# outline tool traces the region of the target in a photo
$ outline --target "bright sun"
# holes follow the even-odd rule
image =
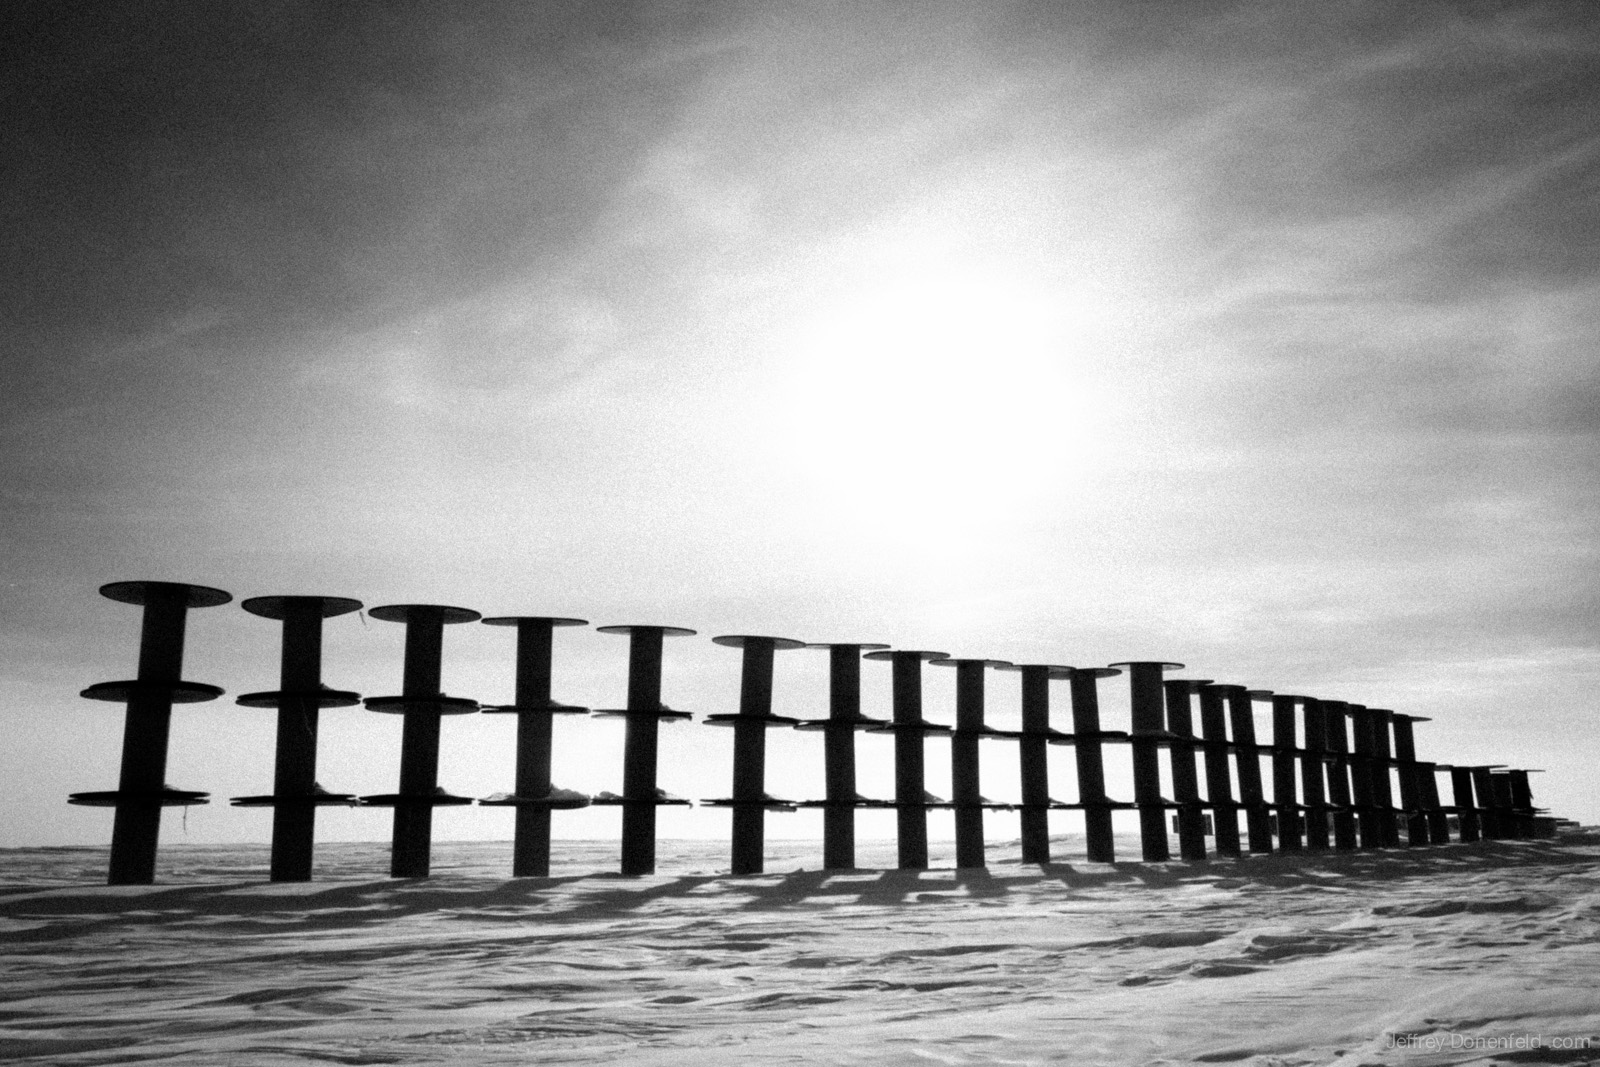
[[[812,485],[822,521],[849,520],[936,551],[999,519],[1028,519],[1028,510],[1085,480],[1103,450],[1102,405],[1089,378],[1092,323],[1082,302],[997,272],[938,266],[901,270],[823,312],[801,331],[788,366],[785,431],[791,455]]]

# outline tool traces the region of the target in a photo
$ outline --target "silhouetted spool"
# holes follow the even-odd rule
[[[702,803],[732,809],[731,873],[738,875],[762,873],[764,866],[764,818],[767,811],[794,812],[795,803],[773,799],[765,793],[766,730],[773,727],[794,727],[800,720],[772,714],[772,699],[775,651],[805,648],[803,641],[766,636],[744,635],[725,635],[712,638],[713,643],[742,649],[740,707],[736,714],[706,716],[705,724],[730,727],[734,732],[734,748],[732,797]]]
[[[1202,748],[1206,772],[1207,793],[1212,811],[1216,851],[1221,855],[1238,857],[1243,853],[1238,824],[1239,805],[1235,801],[1229,756],[1233,747],[1227,735],[1226,685],[1206,684],[1198,687],[1202,736]]]
[[[1351,753],[1349,761],[1353,803],[1358,819],[1359,844],[1362,849],[1375,849],[1383,846],[1381,817],[1376,800],[1374,722],[1370,710],[1364,705],[1351,703],[1346,705],[1345,713],[1349,720],[1351,740]]]
[[[1179,854],[1182,859],[1192,861],[1203,860],[1207,857],[1205,811],[1206,805],[1201,799],[1196,758],[1198,749],[1193,721],[1190,695],[1198,691],[1200,686],[1212,684],[1210,680],[1190,679],[1164,679],[1167,728],[1173,736],[1169,752],[1171,763],[1174,798],[1176,805],[1176,830],[1179,841]]]
[[[1525,837],[1549,836],[1554,834],[1553,824],[1547,834],[1540,829],[1541,824],[1550,821],[1540,818],[1548,811],[1535,805],[1531,789],[1530,775],[1544,771],[1536,769],[1512,768],[1507,771],[1512,793],[1513,808],[1516,813]]]
[[[1368,708],[1372,717],[1374,802],[1383,847],[1396,847],[1402,844],[1399,823],[1400,810],[1395,805],[1392,769],[1394,762],[1391,740],[1393,711],[1381,708]]]
[[[187,610],[229,603],[231,595],[219,589],[191,584],[148,581],[124,581],[101,586],[100,594],[114,601],[143,607],[137,678],[96,684],[80,692],[84,698],[126,704],[118,790],[74,793],[68,797],[71,804],[115,808],[108,876],[109,885],[153,883],[162,807],[206,804],[208,793],[174,789],[165,784],[172,704],[210,701],[224,693],[220,687],[181,680]]]
[[[1417,780],[1420,799],[1427,823],[1429,841],[1433,844],[1443,844],[1451,842],[1449,814],[1441,799],[1437,774],[1441,769],[1449,770],[1429,761],[1417,761]]]
[[[1437,780],[1437,764],[1420,760],[1417,764],[1417,781],[1420,801],[1427,823],[1430,843],[1440,844],[1449,843],[1448,817],[1440,799]]]
[[[1390,715],[1390,726],[1393,732],[1395,769],[1399,784],[1400,808],[1405,813],[1406,841],[1414,847],[1432,843],[1428,815],[1414,741],[1413,722],[1427,720],[1400,713]]]
[[[1272,708],[1272,743],[1270,747],[1272,766],[1273,788],[1272,807],[1277,816],[1278,846],[1282,852],[1300,852],[1304,842],[1304,808],[1297,800],[1297,786],[1300,776],[1297,771],[1297,759],[1305,755],[1296,742],[1297,706],[1302,698],[1294,695],[1273,693],[1270,697]]]
[[[1264,748],[1257,743],[1255,730],[1252,693],[1243,685],[1228,685],[1217,687],[1223,690],[1228,711],[1239,786],[1239,802],[1245,813],[1247,850],[1252,853],[1263,854],[1272,852],[1272,838],[1270,826],[1270,813],[1266,803],[1260,758]]]
[[[598,627],[598,632],[630,635],[627,708],[595,711],[599,717],[620,717],[625,720],[624,763],[624,789],[620,797],[598,795],[592,803],[622,806],[621,874],[627,875],[652,874],[656,866],[656,810],[660,805],[688,803],[678,798],[662,795],[657,786],[659,725],[663,722],[692,719],[691,714],[666,707],[660,698],[664,637],[669,636],[692,636],[696,631],[678,627],[627,624]]]
[[[1325,734],[1328,756],[1327,769],[1330,804],[1333,810],[1333,826],[1334,848],[1341,850],[1352,850],[1358,847],[1357,830],[1352,798],[1350,752],[1346,729],[1346,709],[1350,706],[1344,701],[1322,701],[1321,706],[1324,714]]]
[[[895,763],[898,866],[902,869],[925,869],[928,865],[927,810],[930,805],[925,786],[924,737],[929,733],[948,733],[952,728],[927,721],[922,716],[921,664],[925,661],[948,658],[946,653],[921,650],[886,650],[867,653],[866,659],[888,660],[892,665],[893,721],[875,730],[893,732],[895,745]]]
[[[1161,795],[1159,748],[1170,743],[1172,736],[1165,726],[1165,700],[1162,684],[1162,672],[1168,669],[1182,669],[1182,664],[1157,661],[1128,661],[1109,665],[1128,669],[1129,676],[1132,728],[1129,735],[1134,773],[1135,803],[1139,813],[1143,859],[1149,863],[1170,859],[1166,825],[1166,809],[1175,805]]]
[[[350,598],[318,596],[263,596],[244,600],[240,607],[254,615],[283,622],[279,691],[244,694],[236,699],[241,706],[277,708],[274,784],[272,794],[231,798],[235,807],[272,807],[273,817],[270,875],[272,881],[308,881],[312,876],[316,808],[323,806],[354,806],[355,795],[326,792],[316,781],[320,709],[359,705],[359,693],[327,689],[321,679],[323,620],[359,610],[362,602]]]
[[[1103,744],[1109,742],[1126,742],[1129,735],[1125,732],[1103,730],[1100,721],[1098,699],[1098,680],[1123,673],[1115,668],[1074,668],[1067,668],[1071,696],[1074,727],[1073,731],[1079,790],[1077,805],[1084,813],[1088,861],[1111,864],[1115,858],[1112,814],[1114,810],[1132,808],[1133,804],[1111,800],[1106,793],[1103,759]]]
[[[586,808],[591,799],[583,794],[555,787],[552,780],[553,726],[556,715],[586,715],[588,708],[556,702],[552,697],[553,667],[553,634],[555,628],[587,625],[587,620],[567,617],[537,616],[505,616],[482,619],[485,625],[515,627],[517,636],[513,704],[482,707],[485,713],[514,714],[517,720],[514,788],[511,794],[498,794],[478,801],[481,806],[514,808],[513,877],[549,877],[552,811]]]
[[[1508,836],[1508,831],[1502,824],[1502,813],[1496,802],[1492,771],[1505,765],[1499,764],[1487,765],[1470,765],[1466,768],[1470,773],[1477,804],[1482,839],[1499,840]]]
[[[372,608],[367,614],[376,620],[402,623],[405,627],[403,690],[400,696],[368,697],[363,703],[369,711],[402,715],[402,743],[398,792],[361,797],[363,804],[394,809],[390,874],[396,878],[426,878],[430,874],[432,817],[435,807],[471,805],[472,798],[451,794],[437,785],[441,718],[445,715],[471,714],[480,710],[476,700],[446,696],[441,689],[443,626],[478,621],[480,614],[472,609],[431,604],[395,604]]]
[[[1538,772],[1520,768],[1510,768],[1505,773],[1510,794],[1510,808],[1515,827],[1515,836],[1523,839],[1537,837],[1536,823],[1539,811],[1533,803],[1529,774]]]
[[[1503,771],[1497,771],[1490,776],[1491,787],[1490,793],[1500,833],[1501,839],[1518,839],[1524,836],[1521,824],[1516,812],[1509,774]]]
[[[1326,714],[1321,700],[1304,696],[1301,700],[1301,718],[1304,741],[1301,764],[1301,785],[1305,816],[1305,846],[1308,851],[1325,851],[1331,846],[1329,821],[1331,814],[1327,801],[1325,778],[1328,756],[1326,744]]]
[[[956,867],[961,868],[986,867],[984,827],[984,808],[1007,806],[989,804],[981,794],[979,745],[981,740],[991,737],[1012,737],[1016,735],[988,727],[985,723],[985,668],[1009,669],[1012,665],[1002,660],[963,658],[944,658],[931,661],[932,665],[953,667],[956,671],[956,726],[951,735],[952,787],[951,805],[954,810],[956,842]]]
[[[823,730],[826,787],[824,800],[802,802],[802,807],[821,807],[824,818],[824,868],[834,870],[855,868],[855,810],[859,807],[890,807],[890,801],[861,798],[856,789],[855,733],[859,730],[884,725],[886,720],[864,716],[860,709],[860,666],[863,652],[887,649],[888,645],[877,643],[808,643],[807,648],[829,650],[829,718],[796,723],[796,730]]]
[[[1012,664],[998,669],[1020,672],[1021,729],[1015,733],[1019,744],[1021,860],[1025,863],[1042,864],[1050,862],[1049,827],[1049,810],[1065,806],[1049,796],[1048,747],[1050,743],[1071,743],[1073,736],[1051,729],[1049,684],[1052,678],[1068,676],[1071,668],[1052,664]]]
[[[1451,765],[1447,767],[1440,765],[1442,769],[1449,769],[1452,787],[1452,806],[1444,810],[1453,811],[1457,815],[1459,840],[1464,843],[1481,840],[1483,835],[1480,806],[1474,795],[1473,771],[1470,767]]]

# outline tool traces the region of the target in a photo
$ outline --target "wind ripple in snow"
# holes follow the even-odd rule
[[[1406,852],[1258,857],[1198,864],[1022,866],[997,855],[988,871],[806,871],[739,878],[713,877],[721,843],[661,843],[662,875],[627,880],[601,874],[511,881],[504,845],[441,846],[440,876],[423,883],[373,878],[374,847],[325,845],[326,880],[290,887],[255,881],[261,850],[173,849],[175,864],[218,881],[149,887],[74,885],[87,861],[59,850],[6,853],[0,896],[0,1059],[51,1064],[407,1064],[840,1065],[1208,1062],[1346,1064],[1491,1062],[1481,1053],[1447,1051],[1419,1060],[1395,1038],[1530,1033],[1550,1038],[1599,1034],[1600,837],[1571,835],[1557,842],[1501,842]],[[1503,1055],[1492,1062],[1584,1063],[1546,1046],[1543,1059]],[[614,846],[562,844],[606,864]],[[794,843],[792,856],[807,863],[814,844]]]

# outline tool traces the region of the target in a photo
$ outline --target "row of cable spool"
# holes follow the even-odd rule
[[[1308,748],[1280,735],[1269,746],[1256,743],[1247,700],[1273,695],[1194,680],[1162,679],[1161,672],[1182,664],[1141,661],[1094,669],[954,657],[872,643],[808,644],[794,639],[728,634],[711,640],[745,652],[739,713],[706,716],[705,724],[735,727],[734,795],[700,802],[735,809],[735,837],[759,835],[759,822],[739,828],[740,811],[873,807],[900,808],[903,865],[915,865],[925,850],[925,828],[904,818],[919,808],[1023,810],[1025,841],[1044,832],[1041,809],[1074,808],[1096,815],[1089,832],[1109,854],[1109,808],[1140,809],[1146,859],[1166,859],[1165,833],[1156,821],[1162,808],[1266,808],[1258,768],[1244,759],[1267,753],[1364,768],[1382,765],[1382,789],[1376,796],[1330,797],[1316,807],[1394,815],[1419,811],[1415,797],[1406,808],[1392,805],[1387,768],[1426,768],[1410,752],[1389,754],[1387,721],[1404,722],[1408,750],[1411,717],[1329,701],[1328,708],[1350,708],[1358,730],[1357,752],[1346,747],[1342,715],[1325,751],[1310,747],[1311,707],[1322,703],[1295,696],[1276,700],[1306,703]],[[244,610],[285,623],[282,688],[238,697],[240,705],[280,709],[278,770],[273,793],[232,798],[236,806],[276,808],[275,847],[286,812],[304,812],[301,868],[309,864],[311,809],[336,804],[395,808],[397,851],[403,837],[426,849],[431,808],[475,803],[547,811],[608,804],[624,807],[624,850],[637,849],[639,868],[654,863],[640,837],[653,835],[654,815],[641,819],[640,808],[693,803],[655,788],[656,724],[693,718],[660,702],[662,638],[695,633],[681,627],[621,625],[597,629],[631,636],[627,708],[590,710],[551,699],[551,635],[556,627],[586,625],[585,619],[545,616],[483,617],[469,608],[399,603],[370,609],[372,618],[407,625],[403,693],[367,699],[320,683],[322,620],[362,608],[351,598],[272,596],[244,600]],[[146,607],[138,680],[91,685],[83,696],[129,703],[122,782],[117,791],[72,794],[71,803],[117,807],[113,844],[114,881],[119,836],[146,838],[137,848],[153,857],[156,829],[147,809],[207,802],[206,793],[172,789],[162,781],[170,704],[216,699],[222,689],[180,679],[185,610],[227,603],[232,595],[209,587],[157,582],[122,582],[102,587],[103,596]],[[764,730],[772,726],[832,731],[835,737],[862,729],[896,734],[896,799],[876,800],[838,791],[832,770],[827,800],[781,801],[762,792]],[[1080,797],[1075,804],[1050,799],[1043,786],[1042,749],[1036,747],[1035,772],[1024,771],[1022,803],[993,803],[977,793],[976,749],[968,748],[952,767],[956,796],[948,802],[922,789],[922,736],[1019,739],[1027,747],[1050,743],[1079,745]],[[399,791],[360,797],[327,791],[314,781],[317,710],[357,704],[405,717]],[[440,717],[479,711],[519,714],[517,788],[480,800],[452,794],[436,785]],[[443,626],[478,621],[518,628],[517,693],[514,704],[489,706],[440,691]],[[591,797],[550,783],[550,715],[624,717],[628,722],[624,792]],[[773,653],[800,648],[828,649],[832,657],[829,719],[803,720],[771,714]],[[1154,748],[1175,744],[1235,753],[1243,796],[1202,802],[1191,784],[1175,801],[1161,796]],[[1205,737],[1195,737],[1185,706],[1177,734],[1165,705],[1178,692],[1228,691],[1245,702],[1231,741],[1206,724]],[[1023,730],[1002,730],[984,725],[981,674],[988,668],[1023,671]],[[1133,745],[1135,801],[1113,801],[1084,778],[1087,755],[1097,780],[1101,741]],[[928,722],[921,714],[921,664],[958,668],[956,726]],[[862,658],[894,662],[894,718],[878,719],[860,714],[859,663]],[[1118,673],[1129,668],[1133,721],[1128,733],[1100,728],[1094,681]],[[1056,678],[1072,679],[1074,732],[1051,729],[1045,687]],[[1354,717],[1357,709],[1381,718],[1382,745],[1372,748],[1373,719]],[[1285,814],[1307,809],[1290,798],[1269,804]],[[1532,816],[1531,796],[1516,796],[1516,806]],[[283,728],[293,714],[301,715],[299,730]]]

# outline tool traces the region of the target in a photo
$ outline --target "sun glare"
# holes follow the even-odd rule
[[[784,432],[793,460],[814,490],[820,524],[847,522],[936,553],[997,522],[1014,522],[1090,476],[1103,449],[1102,405],[1091,380],[1093,324],[1083,303],[1022,280],[979,271],[933,268],[896,273],[819,314],[800,334],[788,367]]]

